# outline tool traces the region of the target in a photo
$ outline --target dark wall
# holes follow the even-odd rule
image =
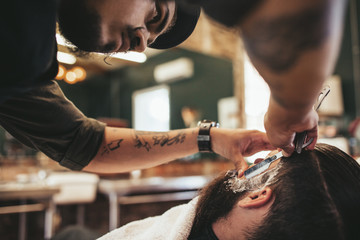
[[[356,116],[355,93],[359,94],[360,89],[354,89],[353,63],[352,46],[351,36],[350,15],[350,8],[348,8],[346,18],[345,20],[344,33],[339,56],[335,69],[334,73],[341,76],[343,92],[344,102],[344,108],[345,112],[344,117],[349,120],[353,120]],[[358,22],[358,26],[360,26],[360,4],[357,3]],[[359,34],[359,29],[358,31],[354,34]]]
[[[77,107],[90,117],[111,117],[127,119],[130,124],[132,120],[131,101],[132,93],[137,90],[158,85],[154,80],[153,73],[155,66],[182,57],[186,57],[192,59],[194,63],[194,76],[190,78],[168,84],[170,88],[170,113],[171,129],[183,128],[184,124],[181,118],[181,108],[184,106],[191,106],[201,110],[203,117],[208,119],[217,120],[217,101],[221,98],[228,97],[233,95],[233,86],[232,63],[228,60],[213,57],[181,49],[175,49],[161,53],[151,58],[146,62],[135,67],[128,67],[110,72],[105,75],[93,77],[81,83],[74,85],[69,85],[60,83],[65,95],[74,102]]]

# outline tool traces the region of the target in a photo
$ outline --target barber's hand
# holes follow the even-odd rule
[[[249,167],[244,158],[244,157],[253,155],[258,152],[268,150],[272,150],[276,149],[269,142],[266,134],[262,132],[255,130],[233,129],[235,130],[228,129],[216,128],[212,128],[211,131],[212,147],[213,151],[222,156],[233,161],[238,172],[238,177],[242,176],[244,171]]]
[[[269,140],[272,145],[283,150],[284,156],[290,156],[294,152],[295,148],[295,142],[294,142],[296,133],[307,132],[307,137],[304,142],[307,142],[311,138],[315,139],[310,145],[305,148],[308,149],[314,149],[318,136],[318,115],[315,110],[311,110],[306,114],[301,115],[298,118],[290,117],[285,113],[279,113],[279,114],[271,112],[269,108],[269,110],[265,116],[264,123],[267,135]]]

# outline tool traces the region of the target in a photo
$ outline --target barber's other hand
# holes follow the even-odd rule
[[[318,115],[315,110],[311,110],[307,113],[303,114],[299,114],[298,118],[293,116],[295,115],[291,113],[273,113],[270,109],[265,116],[264,123],[267,135],[269,140],[272,145],[283,150],[284,156],[290,156],[294,152],[295,148],[295,142],[294,142],[296,133],[307,132],[307,137],[304,142],[307,142],[311,138],[315,139],[310,145],[305,148],[308,149],[314,149],[318,136]]]
[[[262,132],[255,130],[233,129],[235,130],[228,129],[216,128],[212,128],[211,131],[212,147],[213,151],[234,162],[235,166],[238,171],[238,177],[242,176],[244,171],[249,167],[244,158],[244,157],[249,156],[261,151],[268,150],[272,150],[277,149],[270,144],[266,134]]]

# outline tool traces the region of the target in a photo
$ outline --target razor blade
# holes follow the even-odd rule
[[[270,167],[271,163],[280,158],[284,156],[283,155],[281,151],[274,155],[268,158],[267,158],[261,162],[252,167],[248,169],[244,172],[244,175],[246,179],[249,179],[265,171]]]
[[[305,130],[304,132],[298,133],[296,134],[295,143],[295,150],[299,155],[302,151],[302,150],[312,143],[314,139],[312,138],[310,138],[306,143],[305,141],[307,137],[307,133]],[[330,92],[330,86],[325,86],[321,92],[320,93],[317,102],[314,107],[315,111],[319,111],[318,110],[320,107],[325,98]]]

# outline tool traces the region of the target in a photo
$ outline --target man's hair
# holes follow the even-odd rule
[[[294,154],[290,157],[281,159],[282,165],[276,177],[277,181],[271,185],[275,199],[263,222],[247,233],[247,238],[251,240],[262,239],[348,239],[360,239],[360,228],[358,219],[360,215],[360,166],[354,159],[337,148],[326,144],[317,144],[316,149],[309,151],[304,151],[300,154]],[[197,234],[220,218],[225,218],[237,201],[246,193],[236,193],[227,189],[225,183],[230,176],[224,175],[215,180],[201,192],[196,211],[196,215],[191,234]]]

